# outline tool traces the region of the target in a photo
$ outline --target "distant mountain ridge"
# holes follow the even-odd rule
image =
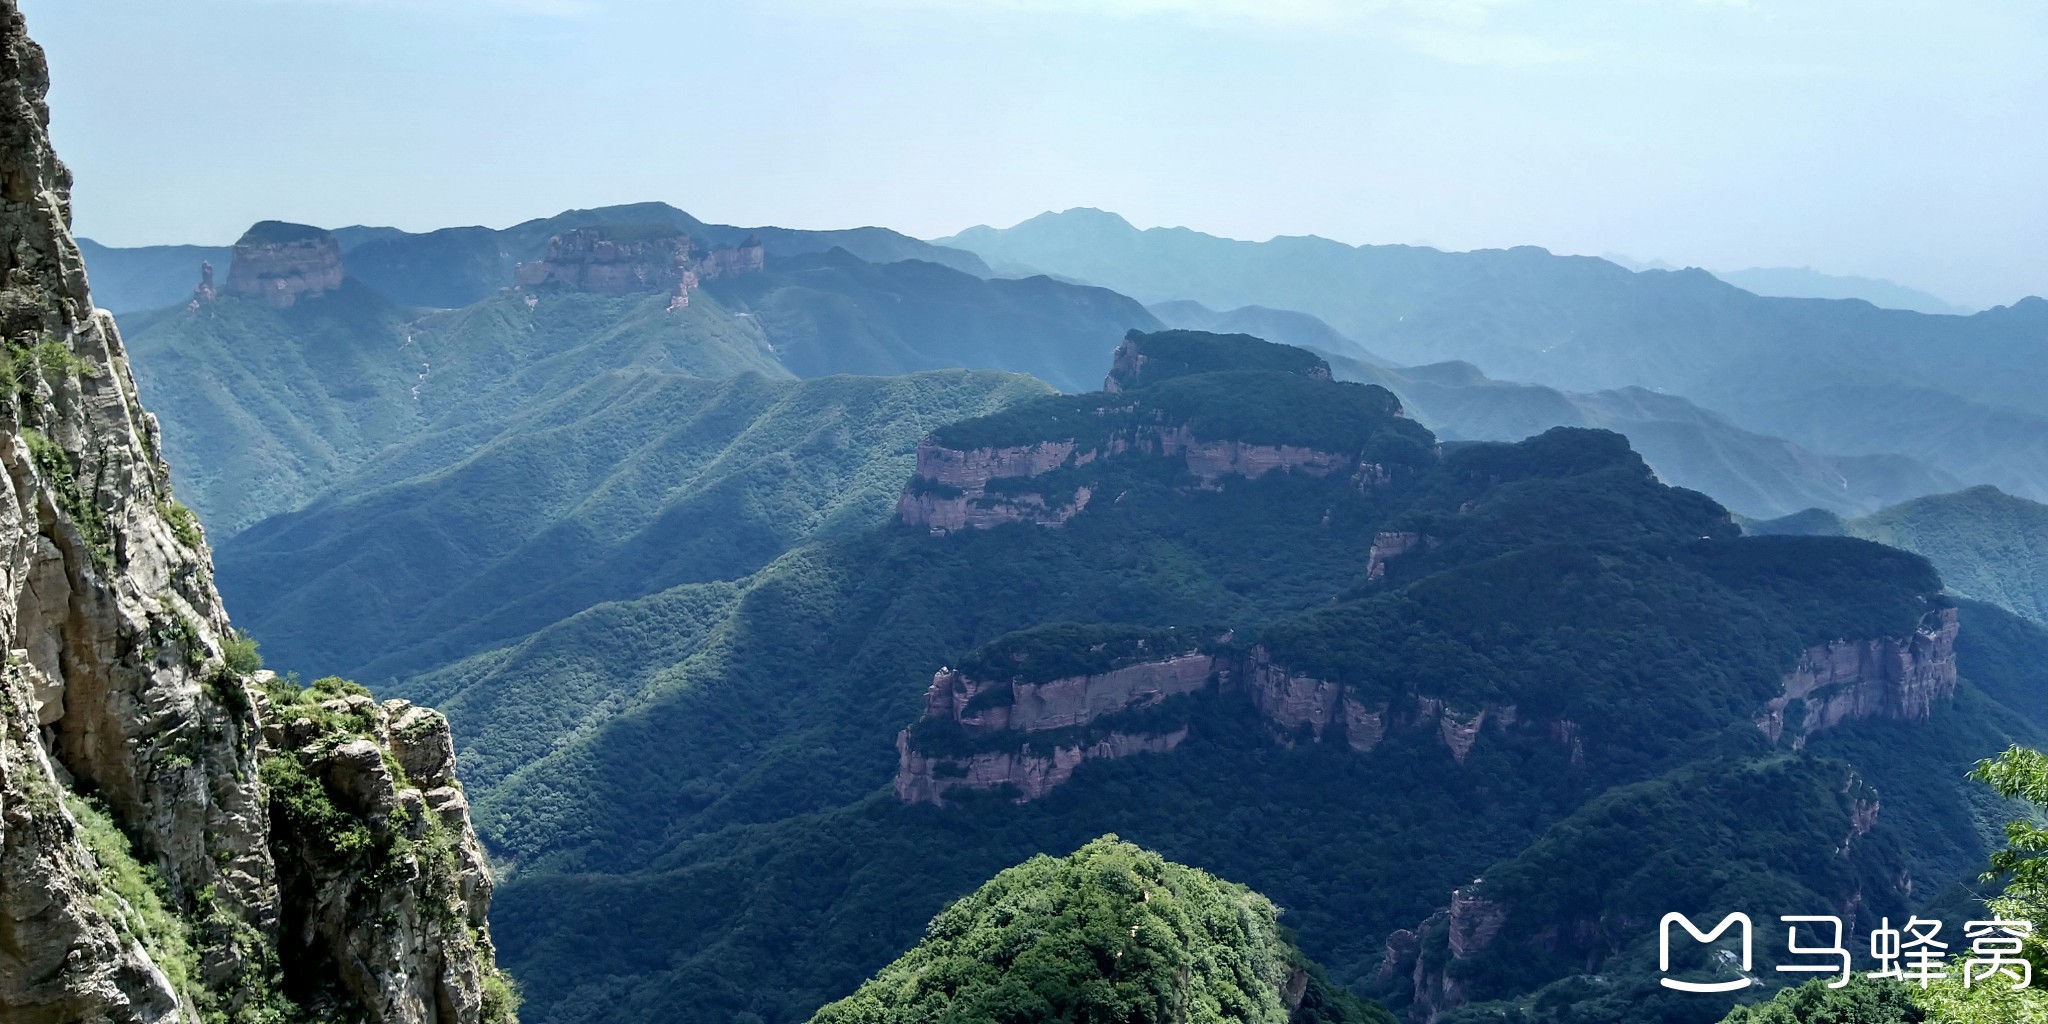
[[[1939,569],[1948,588],[1957,595],[1992,604],[2048,626],[2048,505],[2015,497],[1987,485],[1951,493],[1915,498],[1859,518],[1847,519],[1815,509],[1767,521],[1747,524],[1745,529],[1756,534],[1841,535],[1860,537],[1924,555]]]
[[[1860,515],[1910,498],[1959,489],[1957,478],[1909,457],[1894,454],[1822,455],[1782,439],[1744,430],[1727,418],[1676,396],[1636,387],[1585,393],[1491,380],[1470,363],[1456,362],[1409,368],[1376,367],[1330,355],[1338,378],[1381,384],[1400,396],[1413,415],[1448,439],[1514,441],[1558,426],[1597,427],[1623,433],[1666,482],[1708,493],[1732,509],[1756,517],[1780,516],[1816,506],[1847,515]]]
[[[473,241],[496,253],[503,238],[381,235],[343,252],[339,235],[300,225],[261,224],[239,243],[220,286],[203,285],[175,306],[125,317],[140,379],[167,425],[165,444],[184,492],[222,540],[266,516],[296,508],[388,449],[446,429],[485,430],[615,370],[640,369],[716,380],[752,371],[773,378],[905,373],[946,368],[1015,369],[1068,388],[1091,388],[1115,338],[1158,321],[1134,301],[1103,289],[1051,281],[989,279],[922,259],[873,264],[841,247],[776,256],[774,250],[847,240],[888,256],[896,245],[925,246],[888,233],[757,233],[679,225],[680,211],[653,207],[582,212],[520,226],[509,233],[535,248],[520,284],[491,285],[482,298],[455,309],[424,309],[398,302],[381,289],[396,280],[414,292],[446,286],[482,290],[483,276],[511,268],[462,254]],[[614,223],[607,216],[667,216],[667,221]],[[364,266],[383,269],[383,286],[362,277]],[[362,255],[383,246],[383,265]]]
[[[1859,299],[1880,307],[1943,315],[1967,315],[1974,311],[1955,304],[1925,291],[1884,279],[1823,273],[1810,267],[1753,267],[1739,270],[1709,270],[1715,277],[1755,294],[1768,297],[1837,299]],[[1633,271],[1674,271],[1680,268],[1662,260],[1639,260],[1624,254],[1609,252],[1600,257]]]
[[[570,211],[525,221],[507,228],[453,227],[415,233],[394,228],[354,226],[334,229],[348,272],[399,305],[450,309],[470,305],[513,283],[513,269],[518,263],[539,258],[550,238],[568,229],[609,224],[655,224],[680,229],[710,248],[733,246],[750,236],[759,237],[772,258],[841,248],[873,263],[919,258],[984,278],[992,275],[987,266],[973,254],[924,242],[885,228],[873,227],[823,231],[762,227],[749,228],[706,223],[666,203],[650,202]],[[211,261],[224,277],[230,270],[232,247],[183,245],[110,247],[82,238],[79,245],[92,270],[96,299],[116,314],[154,310],[186,300],[197,280],[200,261]]]
[[[1352,246],[1316,237],[1281,237],[1262,242],[1234,241],[1182,228],[1137,229],[1113,213],[1080,209],[1040,215],[1003,230],[980,225],[938,242],[975,251],[992,263],[1019,263],[1119,290],[1149,304],[1189,299],[1213,309],[1259,306],[1306,312],[1396,366],[1469,361],[1493,377],[1588,393],[1638,386],[1684,397],[1733,417],[1749,430],[1776,435],[1815,452],[1909,455],[1970,483],[1987,482],[2048,499],[2040,480],[2048,418],[2048,301],[2034,296],[1967,316],[1940,316],[1877,308],[1864,302],[1760,297],[1698,270],[1632,272],[1603,259],[1555,255],[1533,247],[1455,253],[1399,244]],[[1984,436],[1949,432],[1943,405],[1957,402],[1988,416],[2018,416],[2028,420],[1986,452]],[[1895,395],[1928,391],[1936,402],[1898,401]],[[1874,417],[1885,421],[1847,432],[1839,425]],[[2017,460],[2018,470],[2003,470],[1992,452]]]
[[[1761,296],[1776,297],[1834,299],[1859,299],[1880,307],[1943,315],[1967,315],[1974,311],[1930,293],[1888,280],[1856,276],[1829,275],[1806,267],[1754,267],[1740,270],[1713,271],[1716,277]]]

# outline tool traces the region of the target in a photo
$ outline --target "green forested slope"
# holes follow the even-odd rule
[[[1391,1015],[1335,990],[1287,939],[1279,925],[1277,908],[1258,894],[1108,837],[1090,843],[1062,860],[1040,855],[1000,874],[935,917],[920,943],[848,997],[820,1009],[815,1024],[905,1024],[932,1020],[1081,1022],[1096,1021],[1276,1024],[1394,1024]]]
[[[1896,505],[1849,523],[1852,534],[1923,554],[1939,566],[1945,582],[1955,593],[1998,605],[2039,622],[2048,623],[2048,505],[2011,496],[1992,487],[1982,486],[1951,494],[1926,497]]]
[[[865,262],[842,250],[776,261],[767,272],[710,282],[707,289],[726,305],[755,319],[773,343],[780,362],[800,377],[840,373],[898,373],[953,366],[1010,370],[1031,374],[1066,392],[1099,388],[1109,346],[1127,330],[1157,327],[1157,320],[1139,304],[1117,293],[1043,278],[985,280],[939,264],[915,260],[883,264]]]
[[[534,1020],[802,1020],[914,943],[932,913],[1006,865],[1110,831],[1271,894],[1306,951],[1346,984],[1372,984],[1393,930],[1418,928],[1474,877],[1501,875],[1503,898],[1539,925],[1552,906],[1584,907],[1583,926],[1614,941],[1503,965],[1468,959],[1467,1014],[1543,1005],[1548,1022],[1620,1022],[1643,979],[1639,916],[1650,901],[1697,914],[1741,898],[1752,914],[1818,912],[1858,893],[1863,914],[1899,914],[1980,864],[1997,809],[1961,793],[1967,762],[2038,735],[2020,651],[2048,652],[2048,637],[2023,623],[1964,651],[1965,687],[1928,722],[1852,721],[1795,751],[1769,745],[1752,720],[1802,648],[1839,637],[1904,636],[1942,604],[1933,572],[1918,558],[1848,538],[1739,538],[1712,501],[1660,485],[1615,435],[1567,429],[1518,445],[1458,445],[1373,489],[1340,477],[1276,474],[1197,489],[1164,458],[1111,459],[1059,471],[1114,498],[1055,529],[1016,525],[944,536],[888,527],[795,549],[729,591],[681,590],[603,608],[604,621],[560,625],[547,639],[554,653],[507,649],[419,683],[471,699],[557,657],[570,683],[548,749],[492,751],[492,784],[472,791],[492,842],[514,868],[497,902],[506,956],[526,984]],[[943,807],[899,804],[889,792],[896,731],[914,721],[933,670],[992,656],[981,646],[1053,622],[1235,628],[1233,642],[1366,693],[1425,693],[1464,709],[1513,706],[1526,729],[1486,730],[1461,764],[1432,729],[1392,728],[1369,754],[1273,733],[1241,699],[1211,690],[1171,708],[1190,735],[1173,753],[1089,763],[1045,799],[1017,806],[996,792]],[[1169,380],[1189,393],[1137,404],[1261,431],[1304,402],[1268,376],[1241,372]],[[1022,404],[993,419],[940,432],[960,443],[1074,435],[1057,421],[1081,396]],[[685,637],[664,665],[623,657],[624,687],[607,690],[599,675],[606,636],[667,620]],[[1368,542],[1379,529],[1416,529],[1439,539],[1363,581]],[[1614,877],[1589,905],[1548,862],[1563,858]],[[1883,794],[1876,829],[1839,854],[1864,788]],[[503,703],[455,709],[459,733],[520,713]],[[1584,749],[1577,757],[1540,724],[1570,722]],[[1717,1020],[1728,1008],[1707,999],[1673,1020]],[[1613,842],[1609,821],[1667,821]],[[1055,629],[1029,635],[1036,645],[1100,633]],[[1338,437],[1318,418],[1295,437]],[[525,680],[526,701],[546,701],[545,683]],[[1582,962],[1609,980],[1571,983]],[[582,693],[607,701],[601,714],[583,713]],[[1965,607],[1965,636],[1985,613]]]
[[[1071,388],[1095,388],[1116,337],[1155,322],[1141,306],[1114,293],[1049,280],[989,281],[938,264],[914,261],[875,266],[835,248],[831,254],[771,261],[770,272],[719,281],[694,293],[689,306],[671,310],[665,293],[606,296],[556,288],[492,295],[458,309],[403,309],[351,276],[340,291],[278,310],[237,296],[125,318],[141,387],[159,416],[180,489],[220,540],[335,487],[394,481],[395,476],[361,478],[375,456],[404,443],[418,450],[480,444],[515,419],[576,393],[616,370],[644,370],[716,380],[752,371],[770,377],[903,373],[953,367],[1020,370]]]
[[[797,543],[871,527],[889,516],[918,438],[936,426],[1046,392],[1044,384],[1013,374],[943,370],[892,378],[833,377],[797,382],[748,374],[719,381],[646,370],[616,370],[510,413],[486,432],[480,424],[433,433],[380,456],[302,510],[266,520],[222,544],[216,557],[224,593],[276,661],[316,675],[343,673],[378,683],[516,640],[594,605],[656,593],[678,585],[743,578]]]
[[[486,433],[534,400],[553,398],[614,369],[643,369],[717,378],[747,371],[788,376],[753,325],[707,300],[670,313],[663,295],[612,297],[570,292],[554,292],[530,306],[518,295],[502,295],[458,311],[404,311],[351,278],[341,290],[280,309],[229,295],[193,310],[178,307],[129,319],[127,332],[140,388],[163,424],[164,443],[181,491],[220,539],[263,518],[298,506],[387,448],[444,429]]]
[[[1957,595],[1986,602],[2041,623],[2048,623],[2048,506],[2006,494],[1988,485],[1950,493],[1909,500],[1860,518],[1846,519],[1815,509],[1745,526],[1753,534],[1854,535],[1924,555],[1939,569],[1948,588]]]

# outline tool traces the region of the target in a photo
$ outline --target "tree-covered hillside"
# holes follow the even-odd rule
[[[190,310],[182,306],[129,319],[128,336],[141,388],[164,426],[164,444],[180,489],[220,540],[270,515],[297,507],[392,446],[444,431],[487,432],[535,402],[559,397],[613,370],[644,369],[713,379],[749,371],[787,377],[759,329],[708,300],[671,312],[663,295],[606,296],[564,291],[527,303],[521,295],[498,296],[461,310],[423,312],[398,307],[352,278],[339,290],[280,309],[230,295]]]
[[[843,250],[779,261],[767,273],[717,280],[708,287],[726,306],[753,318],[771,340],[782,364],[801,377],[840,373],[898,373],[945,367],[998,368],[1031,374],[1065,391],[1087,391],[1099,386],[1106,355],[1104,344],[1130,329],[1149,329],[1158,323],[1140,304],[1114,292],[1038,278],[1021,280],[981,279],[935,263],[911,260],[881,265],[862,261]]]
[[[1007,865],[1111,832],[1272,895],[1304,949],[1342,983],[1475,1020],[1537,1006],[1556,1024],[1626,1021],[1648,976],[1640,953],[1650,904],[1701,915],[1735,901],[1758,916],[1856,904],[1858,927],[1907,912],[1977,869],[2005,812],[1959,781],[1972,761],[2041,734],[2023,682],[2028,651],[2048,656],[2041,629],[2000,627],[1961,647],[1961,684],[1944,696],[1936,663],[1921,708],[1842,714],[1827,695],[1773,705],[1803,653],[1838,641],[1909,646],[1937,658],[1946,603],[1925,561],[1852,538],[1741,538],[1713,501],[1662,485],[1615,434],[1563,429],[1519,445],[1468,444],[1363,471],[1196,475],[1185,458],[1127,443],[1200,421],[1361,458],[1376,432],[1329,429],[1314,411],[1358,386],[1269,372],[1218,370],[1130,392],[1132,420],[1061,419],[1100,395],[1051,398],[936,433],[936,445],[1076,443],[1068,462],[991,490],[991,501],[1082,487],[1102,496],[1056,527],[1022,523],[945,534],[894,525],[798,547],[737,584],[692,585],[605,606],[406,686],[450,695],[459,736],[480,737],[522,718],[548,722],[543,742],[465,747],[492,780],[471,790],[494,847],[516,868],[499,894],[502,943],[537,1020],[803,1020],[913,945],[934,913]],[[934,671],[1025,656],[1033,663],[1094,665],[1113,627],[1200,627],[1205,652],[1235,667],[1196,693],[1101,721],[1099,729],[1185,736],[1168,752],[1088,760],[1042,798],[1016,804],[1006,790],[953,790],[944,807],[898,800],[898,733],[917,722]],[[1276,725],[1288,704],[1253,701],[1247,681],[1300,678],[1340,688],[1382,731]],[[1506,915],[1491,948],[1450,956],[1440,912],[1481,875]],[[970,735],[956,747],[924,728],[904,741],[964,755],[1068,740]],[[1567,908],[1576,945],[1518,956]],[[1385,969],[1391,935],[1412,932],[1416,962]],[[1729,1008],[1707,999],[1668,1019],[1715,1021]],[[1402,554],[1373,556],[1388,536],[1415,537]],[[1965,638],[1991,612],[1962,608]],[[1232,432],[1192,432],[1198,443],[1232,444]]]
[[[813,1024],[909,1024],[931,1020],[1081,1022],[1299,1024],[1393,1024],[1392,1016],[1337,989],[1286,940],[1277,909],[1259,894],[1107,836],[1061,859],[1041,855],[1000,874],[935,917],[921,942],[846,998],[821,1008]]]
[[[1987,485],[1955,492],[1913,499],[1860,518],[1846,519],[1815,509],[1746,526],[1750,533],[1764,534],[1847,535],[1861,537],[1926,556],[1938,568],[1950,592],[1991,604],[2048,625],[2048,506],[2009,495]]]
[[[353,275],[333,294],[310,296],[284,310],[233,295],[124,318],[141,386],[164,425],[165,444],[182,492],[220,540],[340,485],[392,446],[434,447],[474,443],[618,370],[641,370],[715,380],[753,371],[771,377],[901,373],[946,368],[1023,370],[1065,387],[1094,388],[1116,337],[1155,324],[1143,307],[1114,293],[1049,280],[989,281],[930,262],[868,264],[836,248],[830,255],[771,260],[768,272],[715,281],[678,308],[660,291],[610,296],[563,288],[498,293],[457,309],[428,310],[401,306]],[[414,255],[441,268],[455,255],[431,249]],[[557,229],[580,218],[566,214],[543,225]],[[363,242],[355,252],[393,240]]]
[[[936,426],[1047,393],[1043,384],[1016,374],[965,371],[788,381],[750,373],[720,381],[633,368],[610,371],[550,399],[512,410],[500,423],[446,428],[384,452],[302,509],[265,520],[221,544],[216,559],[226,596],[275,661],[315,675],[343,673],[377,684],[520,638],[595,605],[653,594],[682,584],[742,579],[802,541],[867,529],[889,516],[919,437]]]

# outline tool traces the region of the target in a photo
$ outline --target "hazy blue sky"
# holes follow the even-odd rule
[[[1140,225],[1183,225],[1240,238],[1311,232],[1351,242],[1423,242],[1453,249],[1524,244],[1725,268],[1784,264],[1891,278],[1980,305],[2048,291],[2048,4],[2025,0],[736,0],[23,0],[32,30],[52,53],[55,140],[77,174],[78,229],[106,243],[226,242],[259,218],[409,227],[510,223],[572,207],[661,198],[710,220],[823,228],[878,223],[928,237],[1079,204],[1114,209]]]

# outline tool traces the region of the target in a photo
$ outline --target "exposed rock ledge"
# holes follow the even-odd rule
[[[1431,729],[1456,763],[1462,765],[1488,726],[1504,731],[1520,721],[1514,706],[1486,704],[1471,712],[1458,711],[1436,697],[1412,696],[1396,704],[1359,698],[1339,684],[1294,671],[1273,662],[1261,647],[1245,655],[1186,653],[1094,674],[1036,683],[988,682],[948,668],[935,673],[921,721],[947,723],[962,738],[983,748],[964,754],[920,749],[915,725],[898,735],[899,768],[893,785],[899,800],[942,804],[947,791],[1015,785],[1019,801],[1036,799],[1068,780],[1083,761],[1172,751],[1188,734],[1185,725],[1169,724],[1147,731],[1104,721],[1115,715],[1155,708],[1172,698],[1213,691],[1250,702],[1278,742],[1341,740],[1362,754],[1377,748],[1391,728]],[[1584,748],[1576,724],[1554,723],[1545,731],[1572,751],[1574,763],[1582,763]],[[1090,736],[1091,726],[1109,731]]]
[[[235,243],[225,290],[231,294],[260,299],[274,308],[290,308],[302,298],[332,292],[341,286],[344,275],[340,245],[332,234],[322,229],[267,220],[254,226]],[[204,268],[201,290],[210,295],[211,268]]]
[[[1758,727],[1775,743],[1789,733],[1796,748],[1809,737],[1848,721],[1867,719],[1926,720],[1934,705],[1953,696],[1958,686],[1954,644],[1960,627],[1954,608],[1931,611],[1910,637],[1836,641],[1811,647],[1802,653],[1794,669],[1784,676],[1782,694],[1768,703],[1757,718]]]
[[[1087,507],[1093,491],[1080,485],[1067,496],[1011,485],[992,490],[992,482],[1030,480],[1060,469],[1086,466],[1100,459],[1131,454],[1181,459],[1200,488],[1216,488],[1225,477],[1257,478],[1273,472],[1296,471],[1321,476],[1349,472],[1361,489],[1384,485],[1390,478],[1384,466],[1363,461],[1356,455],[1291,445],[1258,444],[1229,439],[1198,440],[1188,425],[1143,426],[1094,448],[1081,448],[1075,440],[1048,440],[1022,447],[951,449],[927,439],[918,446],[916,472],[898,500],[898,520],[940,534],[1020,522],[1059,527]]]

